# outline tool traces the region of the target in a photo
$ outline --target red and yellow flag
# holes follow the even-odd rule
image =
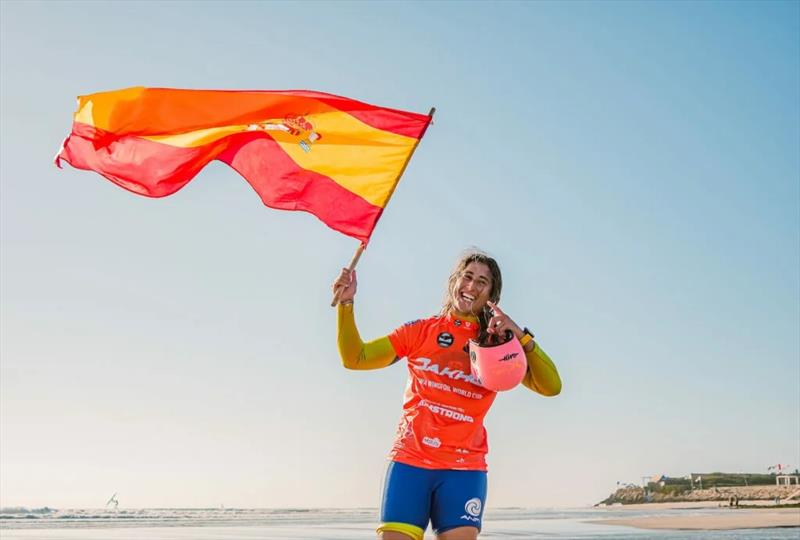
[[[366,243],[395,188],[400,175],[431,120],[431,116],[375,106],[342,97],[311,91],[235,91],[134,88],[81,96],[71,130],[55,160],[58,166],[63,159],[75,168],[93,170],[131,192],[151,197],[165,197],[181,189],[211,160],[218,159],[235,169],[250,183],[266,205],[277,209],[309,211],[332,228]]]

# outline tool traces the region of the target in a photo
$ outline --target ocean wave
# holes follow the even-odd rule
[[[313,526],[347,522],[370,523],[378,519],[377,509],[324,509],[302,508],[262,509],[230,508],[161,508],[139,509],[49,509],[35,513],[26,508],[8,508],[0,516],[0,528],[7,529],[21,528],[126,527],[153,526],[234,526],[306,525]]]
[[[47,514],[55,512],[56,510],[52,508],[46,507],[38,508],[34,508],[30,509],[26,507],[0,507],[0,514],[6,515],[25,514]]]

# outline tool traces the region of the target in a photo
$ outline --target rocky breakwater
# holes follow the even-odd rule
[[[741,501],[774,501],[778,499],[781,503],[798,502],[800,497],[795,496],[792,501],[785,500],[790,496],[798,491],[798,486],[774,486],[762,485],[756,486],[718,487],[706,489],[698,489],[682,491],[671,490],[659,491],[646,490],[640,487],[625,487],[619,489],[597,505],[654,503],[715,501],[728,502],[734,497]]]

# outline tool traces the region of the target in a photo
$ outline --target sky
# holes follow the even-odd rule
[[[269,210],[236,171],[214,161],[179,193],[161,200],[135,196],[92,172],[54,168],[52,159],[70,128],[77,95],[134,86],[227,89],[314,89],[406,111],[438,110],[358,265],[357,323],[363,338],[378,338],[406,321],[438,313],[448,274],[462,250],[476,245],[498,259],[505,282],[500,306],[521,326],[529,327],[561,371],[563,394],[547,399],[521,387],[499,396],[488,416],[489,506],[551,507],[593,505],[623,483],[656,474],[678,476],[696,472],[763,472],[777,463],[800,467],[800,6],[799,2],[260,3],[0,2],[0,506],[101,507],[117,491],[120,507],[376,507],[407,377],[405,363],[369,373],[344,370],[338,357],[329,286],[359,244],[305,213]]]

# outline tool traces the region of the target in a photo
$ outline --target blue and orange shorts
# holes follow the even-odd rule
[[[483,471],[473,471],[426,469],[395,462],[391,462],[388,467],[384,483],[381,510],[381,524],[377,531],[394,531],[403,533],[415,540],[421,540],[429,522],[434,532],[440,534],[454,528],[465,526],[477,527],[480,532],[487,491],[487,473]]]

